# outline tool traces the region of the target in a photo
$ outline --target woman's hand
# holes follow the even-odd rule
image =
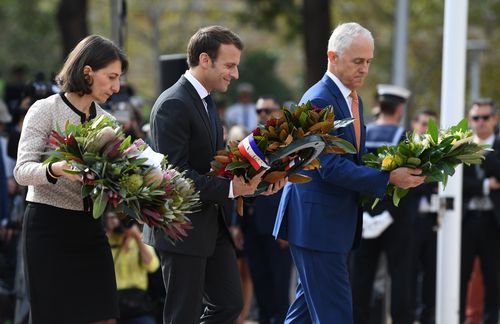
[[[65,172],[63,171],[66,170],[71,170],[71,168],[67,161],[60,161],[52,164],[51,163],[50,170],[49,170],[54,176],[59,177],[64,177],[70,180],[71,181],[77,181],[82,182],[83,180],[81,175],[73,174]]]

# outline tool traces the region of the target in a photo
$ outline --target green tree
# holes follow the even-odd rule
[[[247,51],[242,57],[239,68],[240,79],[233,81],[227,93],[223,96],[229,104],[237,100],[236,90],[239,83],[244,82],[252,84],[254,87],[254,98],[264,95],[268,95],[273,97],[282,102],[293,99],[292,94],[286,83],[281,80],[276,73],[276,66],[278,59],[276,55],[269,51],[260,49],[262,50]]]
[[[306,81],[306,86],[310,86],[318,81],[324,75],[326,63],[325,59],[328,40],[330,35],[331,26],[330,17],[330,0],[299,1],[279,0],[246,0],[248,6],[247,10],[241,13],[241,17],[247,22],[260,28],[265,28],[268,30],[276,31],[277,27],[281,25],[286,26],[283,28],[286,39],[300,38],[302,42],[305,55],[304,62]]]
[[[87,0],[61,0],[58,7],[57,15],[57,19],[63,47],[63,60],[77,44],[81,40],[88,35],[87,18]]]
[[[21,1],[13,0],[0,0],[0,40],[0,70],[5,77],[10,67],[21,65],[28,68],[28,77],[32,77],[36,71],[42,71],[49,75],[59,69],[60,65],[60,43],[55,22],[54,15],[56,4],[53,0],[25,0]]]

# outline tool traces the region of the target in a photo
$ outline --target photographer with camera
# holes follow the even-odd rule
[[[141,232],[136,222],[120,220],[115,213],[108,213],[106,216],[106,230],[114,261],[119,300],[120,317],[118,324],[152,324],[156,323],[152,313],[154,306],[153,302],[147,292],[148,284],[148,274],[156,271],[159,266],[159,260],[153,248],[143,243],[141,239]]]

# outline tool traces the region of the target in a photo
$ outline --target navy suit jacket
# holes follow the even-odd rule
[[[360,194],[368,194],[378,197],[383,197],[389,180],[389,173],[362,166],[361,153],[340,155],[323,153],[319,156],[321,163],[321,168],[311,171],[301,172],[313,178],[311,182],[303,184],[287,184],[284,188],[273,233],[275,237],[284,239],[295,245],[315,250],[342,253],[346,253],[352,249],[360,239],[362,220],[359,202]],[[351,114],[345,99],[339,89],[331,78],[326,73],[323,78],[309,89],[301,99],[302,103],[309,100],[318,107],[333,105],[336,119],[350,118]],[[339,130],[335,134],[356,145],[354,128],[353,124]],[[361,147],[357,152],[363,152],[366,132],[363,121],[362,103],[359,99],[359,106],[362,126],[361,139]]]

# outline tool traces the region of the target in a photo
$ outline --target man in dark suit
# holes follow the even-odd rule
[[[370,311],[370,306],[374,288],[375,277],[381,254],[385,254],[387,261],[386,269],[391,279],[390,302],[391,319],[394,324],[411,324],[413,320],[411,309],[411,289],[406,289],[411,279],[411,266],[413,258],[412,250],[413,246],[413,225],[418,208],[418,197],[413,190],[402,199],[398,207],[394,207],[391,196],[384,198],[373,210],[370,203],[365,208],[364,219],[368,225],[373,220],[384,218],[388,220],[376,233],[369,233],[369,227],[365,227],[358,251],[353,252],[352,263],[352,272],[351,276],[353,297],[354,323],[359,324],[369,323],[374,316]],[[403,115],[406,103],[410,95],[410,91],[402,87],[391,85],[381,84],[377,86],[378,101],[380,112],[378,119],[367,126],[365,146],[370,153],[376,154],[378,148],[384,145],[396,145],[406,138],[405,129],[398,125]]]
[[[418,195],[419,199],[418,212],[414,225],[414,254],[412,268],[412,312],[416,320],[422,324],[435,324],[436,278],[437,250],[437,214],[438,206],[437,201],[438,183],[434,182],[432,183],[425,183],[414,190]],[[428,128],[429,120],[437,120],[437,113],[428,108],[421,108],[413,117],[411,122],[413,131],[418,138],[422,140],[422,135],[426,133]]]
[[[243,45],[239,37],[228,29],[218,26],[210,26],[198,30],[191,38],[188,45],[188,62],[189,70],[175,84],[160,95],[151,112],[151,127],[153,146],[155,150],[168,155],[170,163],[182,170],[194,181],[202,202],[201,210],[189,216],[194,227],[183,241],[174,245],[169,242],[163,232],[145,227],[144,234],[145,243],[153,245],[159,250],[166,293],[164,312],[164,323],[186,324],[197,323],[234,323],[242,307],[241,289],[234,247],[227,228],[229,214],[224,216],[223,207],[234,197],[253,194],[262,177],[262,172],[247,183],[238,178],[232,180],[205,175],[210,171],[210,164],[216,151],[223,148],[222,127],[210,95],[214,91],[226,92],[231,80],[238,78],[238,66]],[[265,194],[270,194],[280,190],[286,181],[281,181],[269,187]]]
[[[480,144],[487,144],[492,145],[493,151],[485,152],[485,159],[481,165],[464,166],[463,177],[463,200],[464,214],[462,226],[461,290],[460,297],[460,312],[461,324],[465,319],[467,289],[475,256],[479,257],[483,278],[485,294],[483,319],[483,323],[488,324],[498,323],[498,311],[500,304],[500,298],[498,290],[500,286],[500,202],[500,138],[494,135],[494,129],[497,119],[494,102],[490,100],[481,99],[473,103],[469,113],[469,122],[474,134],[474,141]]]
[[[289,310],[285,323],[352,323],[352,301],[347,264],[348,253],[358,241],[361,231],[361,210],[358,205],[361,192],[383,198],[388,182],[392,183],[400,187],[409,188],[421,184],[425,178],[418,176],[422,171],[405,168],[399,168],[389,173],[363,166],[361,156],[364,151],[365,129],[363,122],[362,103],[355,90],[362,86],[373,57],[374,42],[371,33],[357,23],[346,23],[338,26],[331,35],[328,46],[328,69],[324,77],[307,91],[300,102],[312,101],[318,107],[333,105],[336,119],[354,118],[354,123],[336,133],[357,147],[359,153],[351,155],[320,154],[321,169],[303,172],[311,177],[313,181],[298,185],[290,184],[284,187],[274,231],[275,236],[289,241],[290,248],[299,276],[296,298]]]

